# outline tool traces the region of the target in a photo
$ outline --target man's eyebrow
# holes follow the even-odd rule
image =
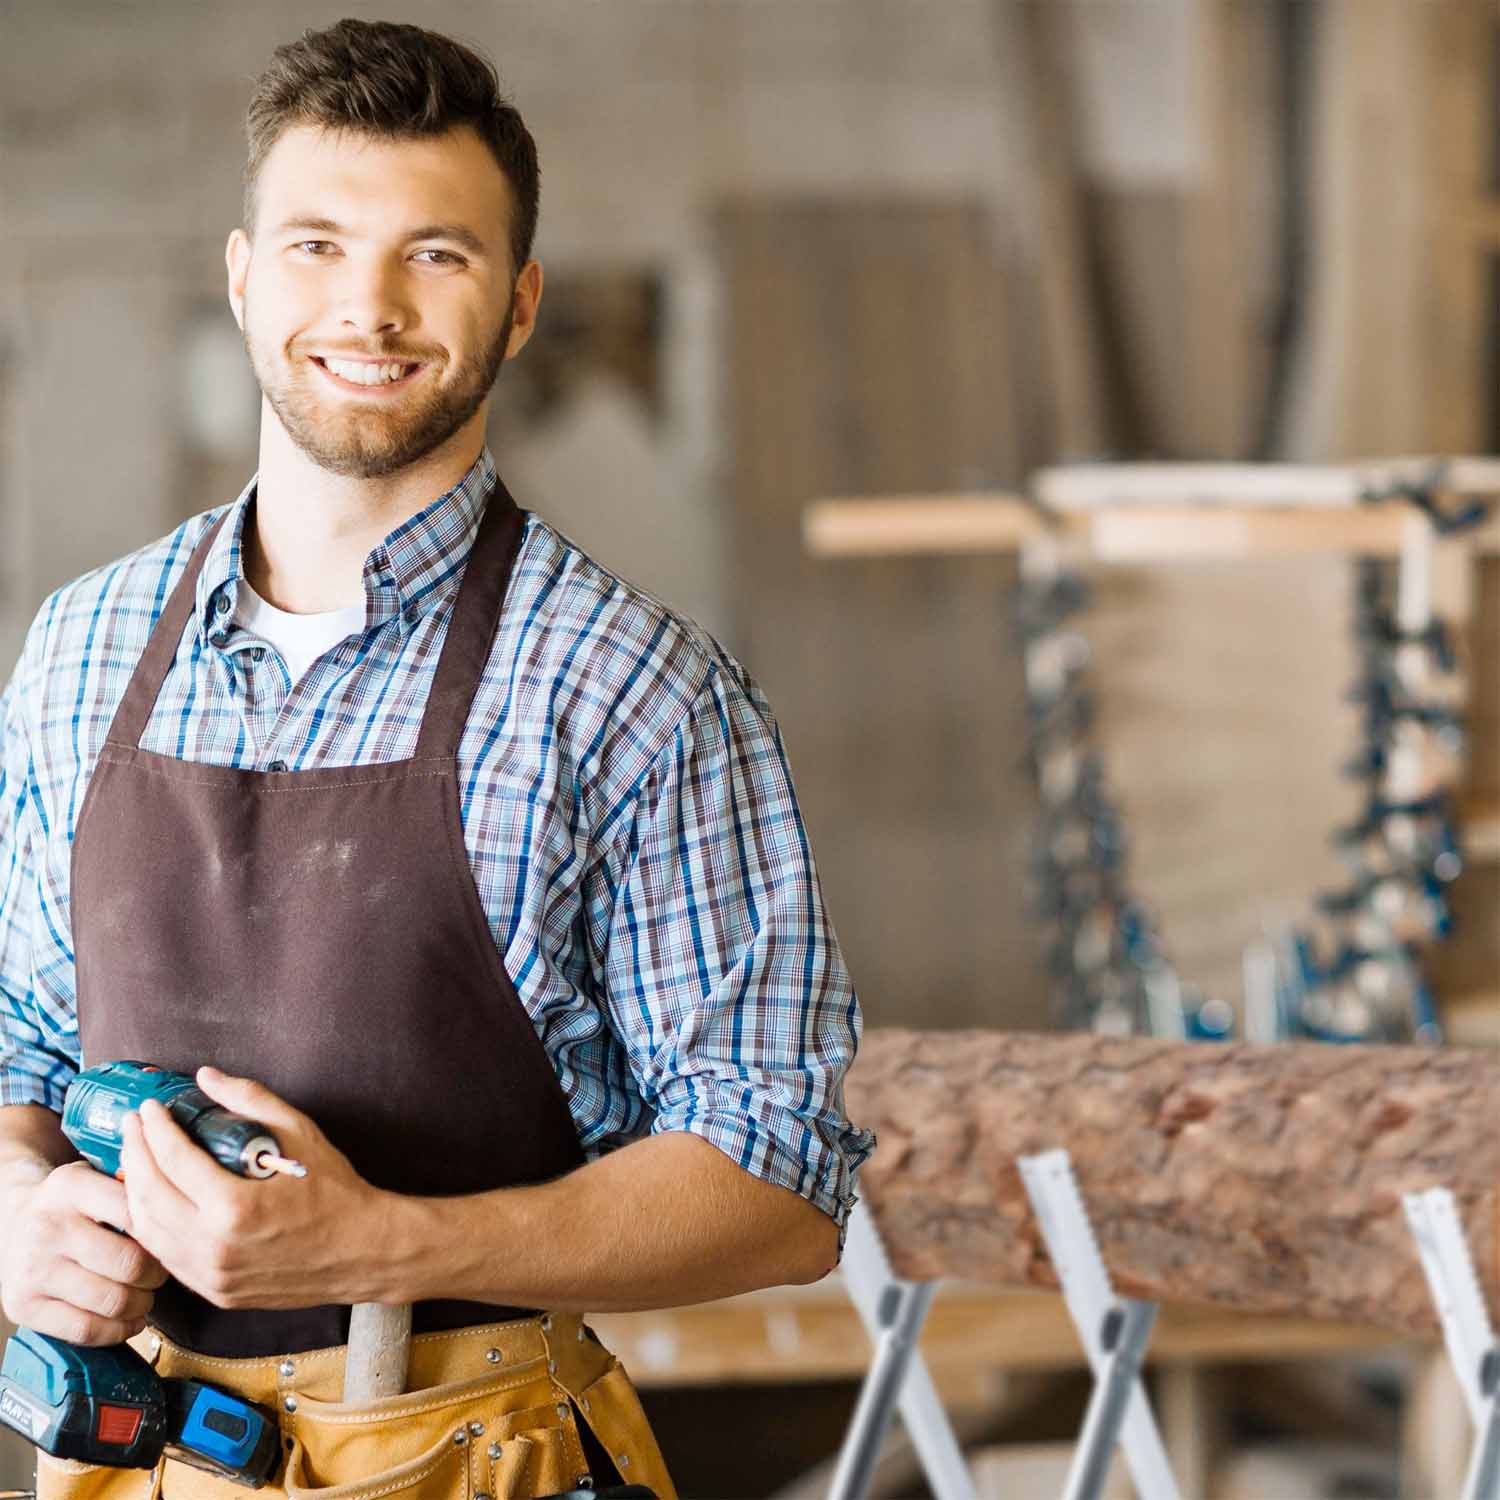
[[[483,257],[490,253],[488,248],[475,232],[460,223],[428,223],[407,231],[404,238],[408,241],[438,239],[450,240],[474,255]],[[278,235],[290,231],[312,231],[339,234],[349,233],[344,226],[328,218],[308,215],[297,215],[282,221],[272,232]]]

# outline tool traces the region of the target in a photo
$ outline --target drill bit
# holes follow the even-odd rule
[[[302,1178],[307,1177],[307,1168],[299,1162],[268,1151],[262,1151],[256,1156],[255,1165],[266,1172],[272,1172]]]

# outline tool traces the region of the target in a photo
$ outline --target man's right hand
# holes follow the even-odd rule
[[[0,1304],[12,1322],[78,1345],[115,1345],[141,1331],[157,1290],[167,1278],[160,1264],[130,1237],[129,1213],[123,1184],[79,1160],[56,1167],[38,1182],[12,1186],[3,1196],[7,1219],[0,1245]]]

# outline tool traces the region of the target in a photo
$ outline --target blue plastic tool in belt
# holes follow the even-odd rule
[[[22,1329],[8,1341],[0,1368],[0,1420],[52,1456],[105,1467],[152,1469],[164,1455],[255,1489],[274,1477],[281,1459],[277,1417],[270,1409],[194,1380],[162,1379],[131,1346],[78,1347],[33,1330]]]

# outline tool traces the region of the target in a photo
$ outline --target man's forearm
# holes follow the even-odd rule
[[[706,1301],[770,1285],[813,1282],[832,1269],[838,1257],[835,1222],[803,1197],[753,1177],[708,1142],[686,1133],[664,1133],[632,1144],[551,1183],[451,1199],[400,1198],[391,1203],[391,1272],[379,1295],[386,1301],[451,1298],[570,1311],[628,1311]]]
[[[38,1185],[58,1166],[77,1159],[77,1154],[62,1132],[60,1116],[41,1105],[29,1104],[0,1107],[0,1211],[8,1220],[7,1202],[14,1192]]]

